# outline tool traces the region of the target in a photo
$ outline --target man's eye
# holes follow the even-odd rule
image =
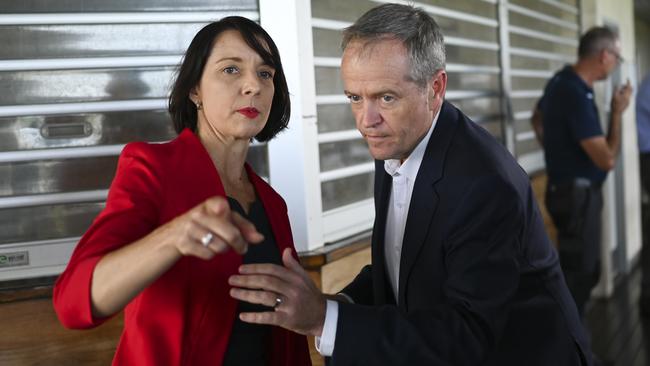
[[[238,72],[239,71],[237,67],[233,66],[230,66],[223,69],[223,72],[227,74],[234,74]]]
[[[392,96],[388,95],[384,95],[383,97],[382,95],[382,101],[385,102],[391,102],[395,100],[396,99]]]
[[[356,95],[349,95],[347,96],[351,103],[357,103],[361,101],[361,97]]]

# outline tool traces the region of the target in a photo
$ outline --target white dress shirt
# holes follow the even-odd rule
[[[385,263],[387,272],[394,295],[397,303],[400,264],[402,245],[407,218],[416,177],[422,161],[426,147],[436,122],[437,118],[435,118],[427,134],[403,163],[396,159],[386,160],[384,163],[384,169],[392,178],[392,185],[387,214],[386,226],[384,240],[384,247]]]
[[[427,133],[403,163],[396,159],[387,160],[383,163],[385,171],[392,176],[392,187],[388,207],[384,247],[385,261],[387,272],[396,301],[398,294],[399,272],[402,244],[407,217],[414,185],[426,148],[436,124],[439,112],[435,117]],[[327,299],[327,304],[324,327],[321,337],[316,337],[316,348],[324,357],[333,355],[338,319],[338,302]]]

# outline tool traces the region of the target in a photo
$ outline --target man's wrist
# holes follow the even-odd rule
[[[320,308],[320,312],[318,318],[317,323],[313,330],[309,333],[313,336],[317,337],[321,337],[323,332],[324,325],[325,325],[327,310],[327,295],[326,295],[322,297],[322,302]]]

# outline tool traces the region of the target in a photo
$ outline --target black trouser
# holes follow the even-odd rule
[[[641,260],[642,278],[641,297],[650,303],[650,204],[647,203],[642,206],[642,243]],[[642,189],[650,195],[650,153],[644,153],[640,155],[640,172],[642,187]]]
[[[584,179],[579,179],[573,182],[564,184],[548,184],[545,199],[547,208],[554,222],[558,232],[558,250],[562,269],[569,289],[574,298],[580,315],[584,317],[585,304],[589,300],[591,291],[598,281],[600,274],[601,244],[601,216],[603,201],[600,185],[595,185]]]

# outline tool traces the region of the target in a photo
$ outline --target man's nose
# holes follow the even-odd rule
[[[362,107],[362,114],[360,120],[362,128],[370,128],[375,126],[381,123],[382,117],[378,108],[377,107],[376,103],[372,102],[365,102]]]

